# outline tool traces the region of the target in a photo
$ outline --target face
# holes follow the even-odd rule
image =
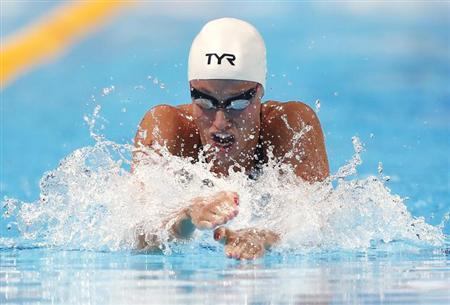
[[[191,89],[193,116],[199,131],[203,146],[209,146],[208,155],[209,160],[214,159],[215,171],[226,174],[229,167],[237,163],[247,169],[252,167],[260,129],[260,118],[261,98],[264,90],[260,84],[248,81],[224,80],[192,80],[190,83]]]

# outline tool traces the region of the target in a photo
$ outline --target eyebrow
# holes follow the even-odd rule
[[[216,101],[219,101],[216,98],[201,91],[193,87],[191,89],[191,97],[195,99],[198,98],[204,98]]]
[[[241,99],[245,99],[249,100],[250,99],[255,95],[256,91],[256,87],[247,90],[240,94],[229,98],[223,101],[226,103],[228,103],[235,100]],[[191,89],[191,97],[195,99],[198,98],[204,98],[209,99],[213,101],[219,102],[220,101],[216,98],[193,87]]]

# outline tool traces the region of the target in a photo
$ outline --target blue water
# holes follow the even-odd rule
[[[332,172],[336,172],[354,153],[352,137],[357,136],[364,145],[363,162],[352,179],[362,179],[377,174],[379,162],[384,166],[382,175],[391,177],[385,185],[401,197],[412,217],[424,217],[425,222],[440,227],[446,235],[450,233],[449,224],[442,221],[450,210],[450,54],[450,16],[448,4],[428,3],[368,4],[342,3],[336,4],[290,3],[279,4],[232,3],[144,4],[119,15],[52,61],[40,66],[21,77],[1,92],[1,127],[2,133],[0,190],[2,196],[28,202],[38,200],[40,191],[39,181],[46,171],[54,170],[62,159],[78,148],[95,145],[83,116],[92,114],[95,105],[101,105],[101,115],[96,124],[95,130],[116,143],[131,144],[136,127],[146,110],[159,103],[177,104],[189,102],[186,66],[188,50],[193,37],[208,19],[225,16],[243,18],[256,26],[266,40],[269,72],[265,99],[301,100],[315,108],[315,100],[320,100],[319,116],[326,136],[326,144]],[[343,250],[320,249],[269,254],[266,258],[248,264],[225,259],[220,249],[199,243],[179,249],[168,255],[139,255],[127,250],[102,252],[81,246],[39,247],[39,243],[25,243],[14,224],[9,231],[7,225],[17,219],[13,217],[0,219],[1,243],[0,302],[7,303],[105,304],[158,303],[300,304],[319,303],[448,303],[450,299],[448,239],[441,246],[411,245],[396,241],[363,249]],[[2,3],[2,39],[30,22],[57,3],[34,3],[32,10],[24,4]]]

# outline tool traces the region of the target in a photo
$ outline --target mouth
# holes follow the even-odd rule
[[[226,149],[230,148],[234,143],[235,141],[235,139],[234,135],[228,133],[222,132],[216,132],[211,134],[211,138],[215,146],[221,149]]]

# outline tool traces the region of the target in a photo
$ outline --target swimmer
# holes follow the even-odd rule
[[[219,176],[226,176],[230,170],[244,170],[250,177],[256,173],[260,165],[268,162],[268,151],[271,150],[275,158],[291,166],[298,178],[308,182],[322,181],[329,176],[329,168],[322,129],[315,113],[309,106],[297,101],[282,102],[262,100],[266,86],[266,48],[261,35],[250,23],[233,18],[222,18],[208,22],[193,41],[189,54],[188,75],[191,103],[179,106],[159,105],[148,111],[141,122],[135,138],[136,151],[133,156],[133,170],[140,166],[149,166],[139,162],[143,147],[148,148],[156,143],[165,147],[172,155],[199,160],[199,154],[206,152],[207,162],[212,162],[211,170]],[[239,195],[231,191],[222,191],[210,197],[193,198],[187,206],[173,215],[167,222],[173,223],[168,230],[172,237],[178,239],[189,239],[195,230],[214,230],[214,238],[225,245],[225,255],[237,259],[256,259],[281,240],[277,233],[262,228],[250,228],[233,231],[222,226],[239,214]],[[151,247],[151,238],[142,233],[138,238],[138,249],[147,249]]]

